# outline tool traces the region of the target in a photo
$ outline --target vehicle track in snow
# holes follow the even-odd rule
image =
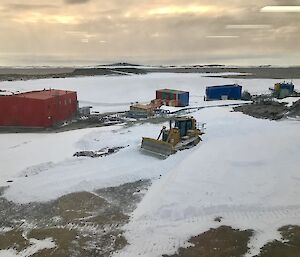
[[[193,217],[177,219],[149,219],[149,217],[142,217],[138,220],[133,220],[125,228],[127,231],[127,237],[129,237],[129,246],[114,255],[119,257],[144,256],[160,256],[163,254],[167,254],[174,253],[177,249],[190,245],[186,242],[190,239],[184,237],[180,238],[172,237],[173,231],[178,231],[182,227],[190,227],[194,232],[196,227],[202,228],[206,223],[211,227],[218,227],[222,225],[230,226],[234,224],[253,224],[253,228],[249,227],[248,229],[254,229],[255,232],[259,233],[263,233],[263,231],[255,231],[255,222],[259,223],[263,222],[267,225],[269,221],[280,224],[283,221],[296,219],[300,221],[300,205],[290,206],[264,207],[250,206],[220,206],[204,207],[200,213]],[[162,238],[154,236],[156,230],[163,231],[166,236]],[[217,222],[213,221],[217,217],[222,217],[222,222]],[[198,234],[205,232],[200,230]],[[135,236],[131,231],[135,233],[137,234]]]

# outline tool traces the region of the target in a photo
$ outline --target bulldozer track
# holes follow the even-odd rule
[[[226,217],[230,217],[232,221],[235,219],[239,220],[258,219],[264,219],[267,217],[274,219],[278,219],[287,217],[296,218],[300,217],[300,206],[275,207],[272,207],[252,209],[251,207],[227,206],[220,207],[212,207],[204,208],[197,216],[179,219],[169,220],[172,222],[180,222],[184,221],[186,223],[195,223],[205,221],[211,221],[211,218],[215,216],[222,216],[226,221]],[[166,225],[166,221],[157,219],[151,219],[151,221],[139,221],[135,222],[140,227],[146,227],[154,222],[158,225]]]
[[[182,112],[189,111],[195,111],[207,108],[222,107],[238,106],[242,105],[249,104],[248,102],[244,103],[238,103],[222,104],[217,104],[205,106],[197,106],[182,108],[179,110],[175,110],[177,111],[170,112],[170,114],[178,114]]]
[[[138,221],[133,221],[129,226],[132,231],[136,232],[135,229],[138,231],[137,236],[133,236],[133,244],[128,246],[125,250],[117,254],[118,257],[129,257],[137,255],[142,256],[160,256],[167,253],[174,252],[179,248],[187,245],[187,239],[181,238],[175,238],[172,234],[172,230],[184,226],[194,227],[198,225],[200,229],[202,224],[211,224],[215,217],[219,216],[222,217],[222,222],[216,224],[216,226],[227,225],[229,226],[236,221],[240,224],[249,224],[248,221],[252,221],[251,223],[262,221],[268,224],[269,220],[276,222],[289,218],[295,218],[300,221],[300,206],[274,207],[259,207],[251,206],[247,207],[241,206],[217,206],[204,208],[197,216],[187,218],[163,220],[157,219],[146,219]],[[156,236],[151,237],[151,233],[152,231],[154,236],[156,229],[163,231],[165,235],[169,235],[169,239],[165,237],[162,239]],[[144,241],[141,235],[147,236]],[[138,242],[135,246],[135,239]],[[249,229],[253,229],[250,226]]]

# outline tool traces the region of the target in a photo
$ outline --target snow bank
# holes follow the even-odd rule
[[[300,97],[287,97],[283,99],[276,99],[278,102],[283,103],[287,103],[287,106],[290,107],[296,102],[299,100],[300,100]]]
[[[73,155],[74,152],[78,149],[74,143],[88,133],[96,129],[84,129],[82,130],[72,131],[60,133],[54,133],[48,134],[44,133],[26,134],[19,133],[15,134],[0,134],[0,142],[1,140],[0,149],[1,162],[0,173],[0,186],[4,186],[7,185],[6,181],[13,179],[18,173],[28,173],[30,171],[38,173],[40,169],[44,169],[48,166],[50,166],[57,162],[61,161]]]
[[[51,162],[51,165],[45,165],[45,163],[22,170],[18,177],[14,177],[13,181],[3,195],[8,199],[20,203],[26,203],[34,201],[46,201],[51,200],[68,193],[85,190],[89,191],[104,187],[113,186],[142,179],[153,178],[157,178],[173,169],[192,149],[171,157],[166,160],[157,159],[152,156],[145,155],[140,152],[140,145],[142,136],[157,137],[162,125],[143,124],[138,126],[127,128],[123,128],[119,126],[94,129],[80,138],[80,139],[73,137],[73,143],[68,152],[58,148],[58,152],[64,152],[61,157],[61,161]],[[105,147],[126,146],[130,146],[114,154],[100,158],[72,157],[73,153],[70,149],[85,150],[97,150]],[[29,163],[37,157],[33,155],[28,161]],[[45,142],[40,142],[40,148],[44,148]],[[48,155],[48,161],[52,159]]]

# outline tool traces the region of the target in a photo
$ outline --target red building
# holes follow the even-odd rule
[[[11,95],[0,96],[0,126],[10,126],[33,127],[50,127],[56,124],[71,118],[77,113],[77,93],[72,91],[56,90],[51,89],[49,90],[35,91]]]

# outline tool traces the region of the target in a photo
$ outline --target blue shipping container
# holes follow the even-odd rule
[[[226,85],[214,86],[206,87],[206,100],[220,100],[225,99],[236,100],[241,99],[242,93],[242,86],[236,84],[232,84],[230,85]]]
[[[182,92],[178,94],[178,98],[179,104],[180,107],[184,107],[189,105],[189,92]]]

